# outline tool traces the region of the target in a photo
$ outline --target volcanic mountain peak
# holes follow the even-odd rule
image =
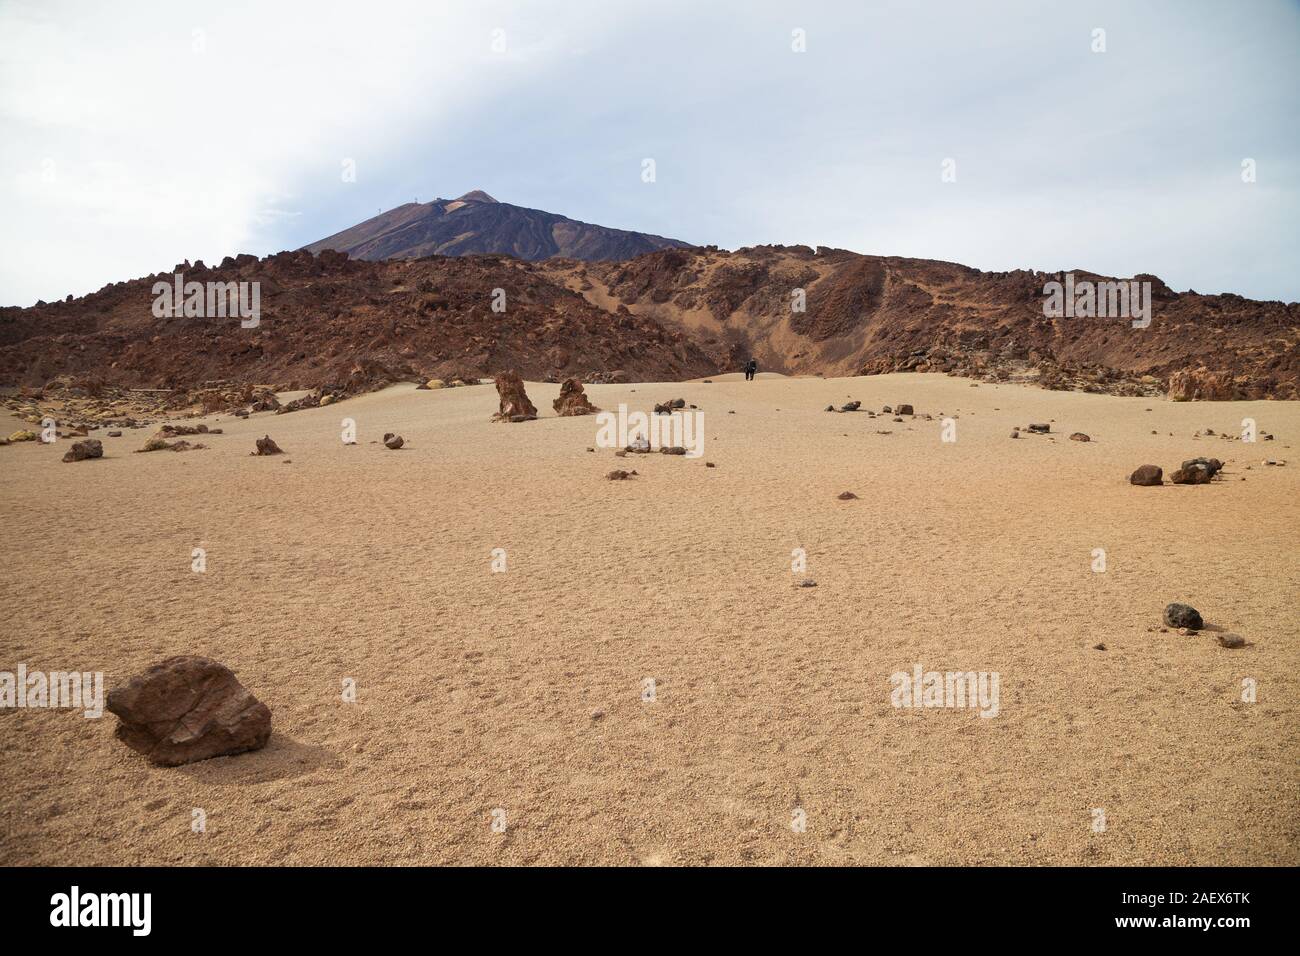
[[[558,257],[590,261],[616,261],[667,248],[692,248],[689,243],[661,236],[611,228],[573,220],[562,215],[500,202],[482,190],[475,189],[454,200],[439,198],[429,203],[406,203],[305,247],[314,254],[328,249],[346,253],[353,259],[377,260],[492,253],[505,253],[529,261]]]

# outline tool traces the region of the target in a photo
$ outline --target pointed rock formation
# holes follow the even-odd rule
[[[560,395],[553,403],[553,408],[560,417],[572,417],[593,414],[601,410],[592,405],[584,392],[582,383],[573,377],[564,381],[561,387]]]
[[[531,402],[525,392],[523,381],[516,371],[512,370],[497,374],[495,383],[499,396],[499,411],[493,416],[492,421],[502,421],[517,422],[537,419],[537,409]]]

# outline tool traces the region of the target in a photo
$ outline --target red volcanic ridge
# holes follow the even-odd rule
[[[555,237],[571,226],[599,230],[555,215],[510,206],[476,190],[458,199],[403,207],[349,230],[367,258],[326,250],[227,258],[216,268],[186,262],[165,273],[110,285],[82,298],[24,308],[0,308],[0,386],[42,386],[59,378],[99,386],[185,390],[223,384],[283,389],[341,387],[353,392],[395,381],[486,376],[511,368],[530,380],[673,381],[737,369],[753,355],[764,369],[791,374],[841,376],[903,371],[941,372],[989,381],[1031,382],[1050,388],[1191,399],[1300,398],[1300,305],[1171,290],[1154,275],[1133,276],[1149,300],[1151,322],[1140,329],[1126,319],[1044,314],[1045,290],[1056,281],[1070,287],[1107,280],[1091,273],[985,272],[951,263],[801,247],[763,246],[736,250],[669,246],[624,259],[590,258],[555,254]],[[458,219],[458,228],[489,222],[498,210],[511,219],[525,213],[548,229],[509,233],[526,254],[409,255],[442,219]],[[156,281],[173,287],[178,271],[187,283],[257,283],[259,322],[154,309]],[[505,233],[471,229],[433,245],[462,252]],[[404,251],[399,258],[381,258],[388,247]],[[626,232],[645,241],[671,241]]]

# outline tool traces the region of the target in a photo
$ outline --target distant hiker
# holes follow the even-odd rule
[[[751,358],[744,368],[746,380],[753,380],[755,377],[757,372],[758,366],[756,359]]]

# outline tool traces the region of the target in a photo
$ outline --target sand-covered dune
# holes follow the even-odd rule
[[[104,438],[104,459],[63,464],[68,442],[0,447],[0,668],[103,670],[110,687],[167,655],[199,653],[227,663],[275,716],[266,749],[166,770],[114,740],[115,721],[55,710],[0,710],[0,864],[604,863],[609,864],[1297,864],[1300,547],[1300,405],[1278,402],[1187,404],[989,384],[938,375],[892,374],[850,379],[779,378],[586,387],[596,406],[642,409],[678,396],[704,412],[703,456],[629,455],[598,447],[595,419],[550,417],[558,385],[528,383],[540,421],[491,425],[498,398],[490,385],[422,392],[405,385],[290,415],[211,419],[207,450],[137,454],[149,431]],[[921,669],[998,674],[997,716],[969,708],[896,708],[890,675]],[[1134,487],[1126,475],[1147,462],[1166,470],[1201,454],[1225,461],[1222,479],[1203,486]],[[1161,609],[1175,600],[1196,606],[1208,628],[1195,636],[1161,629]],[[853,399],[874,410],[909,402],[917,417],[824,412]],[[1247,416],[1276,439],[1249,444],[1203,434],[1238,434]],[[255,439],[270,434],[286,454],[250,458]],[[1051,434],[1009,438],[1030,423],[1050,423]],[[341,444],[343,418],[356,421],[358,445]],[[807,551],[807,575],[791,573],[794,549]],[[1215,638],[1230,630],[1248,642],[1227,650]],[[399,452],[377,442],[389,431],[406,438]],[[638,471],[630,481],[605,481],[612,468]],[[206,833],[190,830],[195,808],[206,812]],[[206,551],[206,572],[192,571],[193,548]],[[942,442],[943,417],[954,420],[956,442]],[[340,699],[347,678],[356,680],[356,703]],[[494,549],[504,549],[507,571],[493,573]]]

